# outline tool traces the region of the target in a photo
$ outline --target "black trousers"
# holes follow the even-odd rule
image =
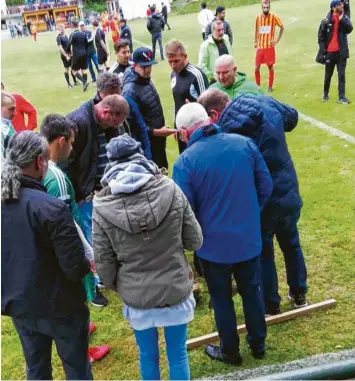
[[[338,88],[339,98],[345,97],[345,79],[346,59],[340,59],[340,52],[330,52],[332,53],[327,53],[326,58],[325,68],[324,89],[324,94],[328,95],[330,87],[332,77],[334,72],[335,66],[337,66],[338,76]]]
[[[41,318],[19,317],[13,318],[13,322],[20,338],[26,362],[27,367],[26,371],[28,380],[52,380],[52,367],[51,363],[52,353],[52,343],[54,342],[63,365],[67,380],[92,380],[91,365],[88,359],[89,323],[89,311],[85,304],[81,310],[73,314],[65,317],[51,318]]]

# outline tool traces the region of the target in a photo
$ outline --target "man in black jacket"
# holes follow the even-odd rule
[[[339,96],[338,103],[343,104],[349,104],[350,102],[345,96],[345,73],[347,61],[349,57],[349,52],[347,35],[351,33],[353,29],[353,27],[349,18],[344,12],[344,3],[340,0],[333,0],[330,5],[331,9],[326,18],[321,22],[318,33],[318,37],[319,51],[315,60],[321,64],[325,64],[325,73],[324,84],[323,101],[329,101],[329,92],[331,81],[335,67],[337,65],[338,77],[338,90]]]
[[[148,17],[147,22],[147,28],[150,33],[151,33],[152,37],[152,43],[153,59],[155,59],[156,47],[156,43],[158,40],[160,50],[161,60],[164,60],[163,50],[162,39],[162,30],[164,26],[164,20],[161,14],[160,13],[156,13],[156,9],[154,5],[150,8],[151,12],[151,16]]]
[[[224,26],[224,33],[228,35],[230,44],[232,45],[233,41],[233,33],[230,24],[225,19],[226,11],[224,6],[218,6],[216,9],[215,19],[210,23],[207,26],[205,32],[205,41],[212,33],[212,22],[215,20],[220,20],[223,22]]]
[[[83,222],[83,228],[85,236],[91,243],[92,203],[94,192],[101,189],[101,179],[108,161],[106,151],[106,145],[112,137],[118,135],[117,126],[123,122],[129,115],[129,106],[126,100],[119,95],[111,95],[95,105],[93,99],[66,116],[77,124],[78,131],[69,160],[61,166],[64,171],[68,176],[74,187],[77,204],[78,204]]]
[[[166,153],[166,137],[176,133],[176,131],[165,126],[165,120],[163,110],[158,92],[152,82],[151,77],[152,65],[158,64],[153,57],[153,53],[149,48],[141,47],[136,49],[133,55],[134,66],[126,70],[124,77],[122,95],[133,99],[138,105],[145,122],[149,129],[149,133],[151,141],[152,158],[159,168],[168,168],[168,163]]]
[[[124,40],[129,41],[130,54],[131,53],[133,52],[132,33],[130,28],[127,24],[127,20],[122,18],[122,19],[119,20],[120,35],[120,39],[118,42],[121,40]],[[116,48],[115,51],[117,54]],[[116,42],[115,46],[117,44]]]
[[[161,12],[164,20],[164,24],[163,29],[164,31],[164,26],[167,25],[169,31],[170,29],[171,31],[171,28],[168,23],[168,11],[167,7],[164,3],[163,1],[161,4],[162,8]]]
[[[65,202],[49,196],[40,182],[47,172],[49,156],[47,139],[37,132],[25,131],[13,136],[7,149],[7,159],[2,172],[2,190],[1,225],[2,243],[1,270],[1,305],[2,315],[10,316],[19,335],[26,362],[27,379],[33,380],[52,379],[51,353],[54,340],[66,374],[66,379],[85,380],[92,379],[91,368],[88,358],[88,345],[89,311],[85,304],[86,297],[82,279],[89,271],[90,263],[85,257],[84,249],[70,212]]]

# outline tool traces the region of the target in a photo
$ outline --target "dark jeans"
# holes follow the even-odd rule
[[[160,32],[158,33],[153,33],[152,36],[152,43],[153,59],[155,59],[156,49],[156,43],[158,40],[160,51],[161,59],[163,60],[164,58],[162,42],[162,33]]]
[[[346,59],[341,59],[339,51],[334,53],[327,53],[326,58],[325,68],[324,89],[324,94],[328,95],[330,87],[332,77],[334,72],[335,66],[337,66],[338,76],[338,90],[339,98],[345,97],[345,73],[347,61]]]
[[[209,291],[213,308],[222,351],[224,354],[235,355],[239,350],[239,337],[237,331],[237,324],[232,295],[232,277],[233,275],[237,284],[238,292],[241,296],[242,300],[246,326],[248,334],[247,339],[250,346],[256,352],[263,351],[266,334],[265,314],[260,283],[260,255],[250,260],[233,264],[222,264],[200,259],[204,275]]]
[[[151,144],[152,160],[156,163],[159,168],[164,168],[168,169],[168,162],[166,154],[166,137],[161,137],[153,136],[151,140]]]
[[[96,79],[96,77],[92,63],[93,62],[98,73],[99,71],[98,62],[98,58],[96,52],[95,52],[88,55],[88,65],[91,76],[93,81],[97,80]]]
[[[299,235],[297,225],[300,215],[300,210],[295,213],[268,219],[266,216],[262,215],[262,234],[263,248],[261,257],[262,279],[265,306],[278,306],[281,299],[278,293],[278,278],[275,264],[273,239],[275,235],[284,256],[288,285],[292,294],[307,293],[307,272],[303,254],[300,244]]]
[[[20,338],[27,366],[26,371],[28,380],[52,380],[52,367],[51,363],[52,347],[52,342],[54,341],[68,380],[92,380],[91,365],[88,359],[89,321],[89,310],[85,304],[83,308],[75,314],[59,318],[37,318],[21,317],[13,318],[13,322]]]

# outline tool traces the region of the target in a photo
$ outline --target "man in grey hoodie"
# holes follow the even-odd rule
[[[158,40],[160,50],[161,60],[164,60],[163,50],[162,39],[162,31],[164,27],[165,23],[161,13],[157,13],[156,11],[156,7],[153,5],[150,9],[152,13],[151,12],[151,16],[148,17],[147,22],[147,28],[150,33],[151,33],[152,37],[152,43],[153,59],[155,59],[156,47],[156,43]]]
[[[179,187],[170,179],[162,174],[154,162],[145,158],[138,142],[126,134],[111,140],[107,146],[107,154],[109,161],[102,179],[103,190],[94,196],[93,229],[93,245],[97,270],[102,281],[106,286],[118,292],[124,303],[124,315],[133,329],[139,349],[141,374],[143,379],[160,379],[159,362],[158,327],[164,327],[170,371],[170,379],[186,380],[190,379],[186,342],[187,336],[187,324],[193,319],[195,303],[192,291],[193,287],[193,273],[184,254],[184,250],[198,250],[202,244],[202,232],[188,201]]]

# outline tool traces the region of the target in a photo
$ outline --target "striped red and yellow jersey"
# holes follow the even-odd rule
[[[281,27],[283,25],[279,17],[275,14],[269,13],[266,17],[262,14],[257,15],[256,18],[255,29],[257,33],[257,49],[263,49],[271,47],[270,42],[274,40],[275,36],[275,32],[276,26]]]

